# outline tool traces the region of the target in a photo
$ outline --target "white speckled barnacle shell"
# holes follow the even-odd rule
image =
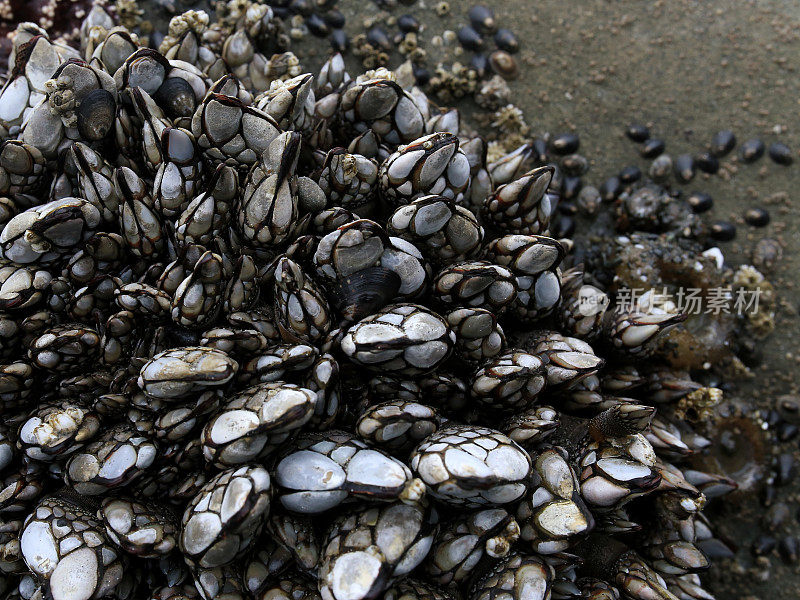
[[[396,304],[391,305],[353,325],[345,334],[341,342],[341,350],[354,362],[375,371],[388,371],[406,374],[418,374],[432,371],[449,357],[455,342],[455,335],[442,317],[425,307],[414,304]]]
[[[527,453],[505,435],[489,428],[460,425],[452,425],[441,429],[422,442],[413,452],[409,463],[413,471],[427,486],[431,495],[446,503],[461,506],[503,505],[520,499],[528,489],[531,470],[531,460]]]

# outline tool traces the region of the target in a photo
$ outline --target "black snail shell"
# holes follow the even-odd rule
[[[557,155],[567,155],[577,152],[580,146],[580,140],[578,135],[571,133],[563,133],[558,135],[557,135],[550,140],[550,147]]]
[[[490,67],[488,58],[485,54],[481,53],[475,53],[470,60],[470,67],[475,70],[479,77],[484,77],[488,72]]]
[[[315,13],[313,13],[306,18],[305,23],[312,35],[319,37],[326,37],[330,32],[330,26],[325,22],[321,16]]]
[[[404,14],[397,18],[397,25],[400,30],[405,33],[411,32],[415,32],[419,31],[420,27],[420,23],[418,19],[412,15],[408,14]]]
[[[518,52],[519,48],[519,43],[514,33],[510,29],[501,28],[494,34],[494,40],[499,49],[503,50],[512,54]]]
[[[632,123],[627,128],[625,132],[626,136],[631,140],[637,143],[642,143],[646,141],[650,138],[650,133],[649,128],[645,125],[636,123]]]
[[[612,176],[606,180],[600,185],[599,190],[602,200],[606,202],[612,202],[619,196],[622,186],[620,178],[615,176]]]
[[[468,26],[463,26],[458,31],[457,35],[459,43],[467,50],[480,51],[484,46],[484,42],[479,32]]]
[[[635,183],[641,179],[642,175],[641,169],[634,165],[629,165],[620,170],[618,176],[621,182],[625,184]]]
[[[387,268],[379,266],[374,266],[357,272],[338,280],[330,290],[334,305],[347,321],[358,321],[367,316],[375,313],[388,304],[396,297],[401,285],[401,278],[393,271]]]
[[[656,138],[652,138],[645,141],[640,151],[641,156],[645,158],[654,158],[665,152],[666,145],[664,141]]]
[[[734,149],[737,140],[735,135],[730,129],[717,132],[712,139],[710,150],[713,155],[717,157],[722,157],[727,155]]]
[[[719,171],[720,165],[718,158],[709,152],[703,152],[695,157],[695,166],[703,172],[709,174],[715,174]]]
[[[77,128],[83,138],[93,141],[99,141],[107,136],[114,124],[116,115],[116,102],[114,96],[105,89],[97,89],[87,95],[76,110],[77,118]]]
[[[768,151],[769,157],[776,163],[783,166],[788,166],[792,164],[793,160],[791,149],[786,145],[779,142],[775,142],[770,145]]]
[[[196,99],[193,88],[186,80],[178,77],[172,77],[165,80],[155,92],[154,99],[160,107],[162,107],[168,116],[172,118],[187,117],[191,117],[194,113],[196,106]]]
[[[746,163],[752,163],[760,159],[765,154],[765,144],[759,139],[756,138],[745,141],[741,146],[740,151],[741,160]]]
[[[496,27],[493,11],[489,8],[483,5],[477,5],[470,8],[468,12],[468,16],[473,27],[483,32],[492,32]]]
[[[692,211],[696,214],[700,214],[709,210],[713,207],[713,201],[712,196],[704,192],[696,191],[691,194],[687,199],[687,201]]]
[[[693,156],[689,154],[682,154],[677,157],[674,163],[676,177],[680,182],[687,183],[691,181],[695,176],[696,171],[695,168],[695,161]]]

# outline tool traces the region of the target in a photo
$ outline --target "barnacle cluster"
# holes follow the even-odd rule
[[[229,2],[217,22],[193,10],[175,18],[158,52],[145,46],[99,6],[83,22],[79,49],[57,44],[34,24],[19,25],[0,98],[0,406],[4,415],[0,427],[0,580],[9,597],[85,600],[108,597],[133,600],[311,598],[330,600],[414,599],[709,598],[697,575],[710,566],[703,547],[718,543],[702,511],[707,501],[737,487],[724,476],[681,468],[681,460],[709,445],[678,413],[712,411],[720,391],[701,386],[658,354],[666,332],[687,318],[671,304],[650,302],[623,304],[615,284],[584,269],[571,241],[548,236],[559,198],[563,167],[529,144],[488,161],[484,139],[463,135],[458,111],[437,108],[404,72],[379,69],[352,77],[336,54],[313,77],[285,47],[268,4]],[[644,192],[621,204],[627,226],[671,229],[678,218],[650,219]]]

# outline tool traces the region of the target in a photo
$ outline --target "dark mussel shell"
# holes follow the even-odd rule
[[[98,89],[91,92],[85,97],[76,110],[78,131],[85,140],[98,141],[104,139],[114,125],[116,117],[116,102],[114,96],[105,89]]]
[[[170,118],[191,117],[196,109],[196,99],[193,88],[186,80],[179,77],[172,77],[166,79],[159,87],[156,91],[153,98],[158,105]]]
[[[402,282],[398,274],[387,268],[379,266],[374,266],[359,271],[337,281],[329,290],[335,307],[345,320],[355,322],[375,313],[388,304],[396,297]]]

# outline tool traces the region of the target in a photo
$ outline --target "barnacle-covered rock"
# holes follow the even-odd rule
[[[686,318],[655,289],[726,287],[729,275],[689,206],[627,169],[595,190],[575,133],[530,139],[506,126],[524,122],[499,76],[479,88],[478,104],[492,105],[501,136],[488,143],[456,107],[438,107],[417,85],[426,81],[412,15],[397,19],[409,60],[394,72],[381,68],[350,78],[342,55],[331,55],[315,80],[287,45],[306,28],[346,45],[336,2],[217,1],[215,16],[193,9],[172,18],[168,31],[149,30],[134,2],[119,2],[116,11],[91,6],[79,30],[80,55],[34,23],[20,23],[10,38],[9,72],[0,86],[0,534],[0,595],[43,600],[497,600],[710,598],[697,576],[714,555],[731,555],[702,512],[705,500],[736,490],[737,482],[685,458],[712,450],[713,428],[695,431],[696,419],[709,417],[721,394],[681,369],[753,352],[752,341],[734,339],[745,319],[733,314],[705,315],[662,338],[660,334]],[[487,63],[514,75],[508,53],[499,52],[436,72],[430,86],[444,99],[474,88]],[[460,37],[471,43],[489,33],[507,50],[516,42],[486,7],[475,6]],[[381,62],[392,41],[378,25],[353,43],[364,60]],[[570,240],[576,207],[597,222]],[[754,259],[770,267],[778,253],[768,239]],[[628,306],[625,293],[641,284],[652,289]],[[559,239],[546,237],[555,217]]]

